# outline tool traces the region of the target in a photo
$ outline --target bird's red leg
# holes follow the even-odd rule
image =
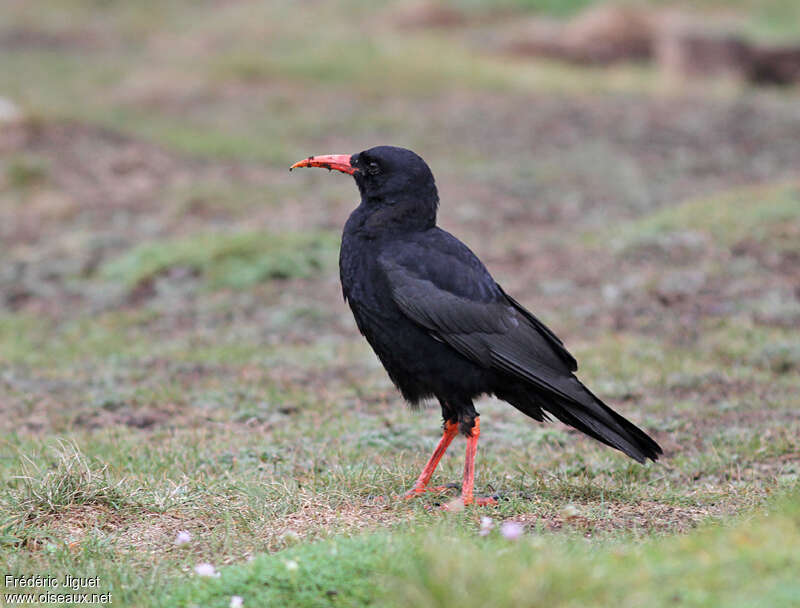
[[[464,473],[462,487],[462,501],[465,506],[474,503],[481,506],[497,504],[496,498],[488,497],[480,497],[474,498],[473,494],[474,482],[475,459],[480,432],[480,424],[479,417],[475,417],[474,424],[470,435],[467,439]]]
[[[404,498],[411,498],[419,495],[427,491],[427,485],[443,455],[450,444],[458,432],[458,423],[449,421],[445,421],[443,435],[434,451],[411,490],[404,495]]]

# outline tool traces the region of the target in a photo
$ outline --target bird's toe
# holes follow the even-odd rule
[[[423,494],[428,491],[428,488],[422,487],[414,487],[403,495],[402,498],[404,500],[415,498]]]
[[[403,495],[402,499],[409,499],[417,497],[427,492],[440,493],[444,493],[450,490],[460,490],[461,486],[457,483],[451,483],[444,485],[436,486],[414,487]]]

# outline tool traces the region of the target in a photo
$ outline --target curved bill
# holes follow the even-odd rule
[[[337,155],[327,155],[311,156],[306,159],[297,162],[290,167],[290,171],[295,168],[310,167],[317,167],[326,168],[329,170],[337,170],[351,175],[358,170],[350,164],[351,155],[343,154]]]

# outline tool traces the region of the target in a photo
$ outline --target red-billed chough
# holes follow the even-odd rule
[[[362,199],[345,224],[340,253],[340,275],[344,296],[351,308],[357,325],[406,400],[414,405],[427,396],[438,398],[444,421],[444,434],[407,498],[423,493],[441,457],[459,430],[468,439],[462,489],[463,503],[492,504],[493,498],[473,498],[474,462],[481,425],[472,401],[482,394],[493,394],[536,420],[543,421],[548,414],[641,462],[657,459],[662,450],[652,438],[602,402],[574,376],[578,364],[559,338],[529,311],[502,290],[472,251],[454,236],[436,226],[438,194],[433,175],[423,159],[410,150],[382,145],[356,154],[313,156],[294,164],[292,168],[317,166],[353,174]]]

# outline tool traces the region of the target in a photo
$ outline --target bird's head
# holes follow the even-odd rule
[[[362,197],[362,204],[374,216],[373,221],[380,221],[386,224],[401,224],[407,227],[430,227],[435,225],[438,196],[434,178],[430,169],[424,160],[411,150],[390,146],[378,146],[352,155],[333,155],[313,156],[295,163],[290,169],[305,167],[320,167],[339,171],[353,175]]]

